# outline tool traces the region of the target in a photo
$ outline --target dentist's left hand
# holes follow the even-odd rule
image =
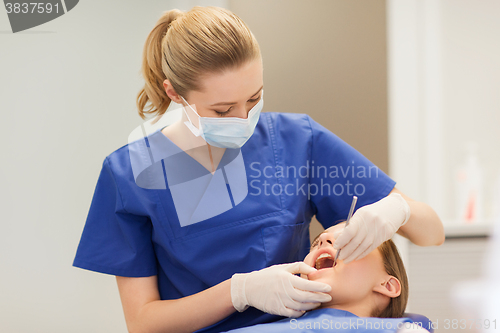
[[[324,293],[331,291],[331,286],[324,283],[312,281],[299,277],[293,274],[309,274],[317,270],[301,261],[289,264],[275,265],[261,270],[248,273],[238,274],[234,274],[231,279],[231,295],[233,306],[240,312],[246,310],[248,306],[252,306],[267,313],[290,317],[300,317],[305,311],[318,307],[321,303],[331,301],[331,296]]]
[[[352,217],[348,225],[343,231],[339,231],[333,236],[336,240],[333,246],[337,249],[341,249],[338,259],[343,261],[346,264],[354,260],[360,259],[364,257],[384,242],[392,237],[399,229],[403,225],[407,222],[410,217],[411,212],[408,204],[404,198],[398,193],[391,193],[390,195],[372,204],[364,206],[358,209]]]

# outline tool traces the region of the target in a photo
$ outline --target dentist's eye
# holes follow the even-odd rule
[[[259,100],[261,96],[257,97],[258,98],[248,100],[248,102],[252,102],[251,103],[255,102]]]
[[[223,116],[227,113],[231,111],[233,107],[231,106],[228,110],[224,111],[220,111],[214,110],[215,111],[217,115],[222,116]]]

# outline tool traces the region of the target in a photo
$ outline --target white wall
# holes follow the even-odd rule
[[[389,132],[390,160],[390,175],[399,180],[399,186],[411,196],[431,204],[446,222],[454,221],[457,217],[455,196],[456,190],[454,180],[456,168],[465,161],[465,146],[468,141],[477,142],[479,159],[484,169],[485,177],[483,196],[484,200],[484,219],[480,222],[491,221],[493,213],[493,182],[500,174],[500,130],[500,41],[500,2],[493,0],[436,0],[406,1],[389,0],[388,5]]]
[[[389,153],[390,175],[398,181],[398,186],[411,197],[428,203],[435,209],[446,224],[447,231],[453,230],[448,226],[455,225],[455,230],[461,229],[463,236],[467,233],[484,234],[493,216],[493,182],[500,174],[500,54],[500,2],[493,0],[387,0],[389,94]],[[481,259],[485,251],[485,239],[464,239],[454,240],[447,239],[444,246],[427,248],[408,247],[403,244],[411,288],[408,311],[426,314],[433,320],[463,319],[452,306],[451,291],[454,283],[460,280],[481,277]],[[465,161],[464,147],[467,141],[476,141],[479,147],[478,156],[484,170],[485,179],[483,192],[484,204],[484,217],[477,225],[456,227],[457,221],[454,177],[457,166]],[[460,263],[461,275],[455,274],[456,262]],[[454,246],[460,248],[463,252],[454,250]]]
[[[472,1],[468,0],[442,0],[441,5],[441,19],[443,42],[442,46],[443,66],[443,118],[447,120],[443,125],[444,163],[443,167],[451,173],[458,164],[463,163],[466,142],[471,141],[477,142],[479,160],[483,167],[485,177],[483,197],[484,201],[484,219],[489,222],[493,217],[493,180],[500,176],[500,2],[495,0]],[[453,175],[447,176],[444,196],[454,199]],[[454,202],[446,202],[445,210],[453,216],[455,212]]]
[[[127,143],[128,134],[142,122],[135,108],[135,97],[143,82],[139,74],[144,40],[163,11],[182,5],[186,9],[198,2],[162,1],[107,1],[83,0],[72,10],[58,19],[26,31],[12,34],[5,9],[0,11],[0,100],[2,153],[0,167],[1,198],[0,247],[0,332],[107,332],[126,332],[125,323],[114,276],[100,274],[71,267],[81,234],[102,162],[109,153]],[[202,4],[224,5],[224,1],[202,1]]]

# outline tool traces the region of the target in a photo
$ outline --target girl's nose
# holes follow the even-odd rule
[[[326,246],[333,246],[334,241],[335,243],[335,238],[334,238],[332,233],[327,232],[323,232],[319,237],[319,247]]]

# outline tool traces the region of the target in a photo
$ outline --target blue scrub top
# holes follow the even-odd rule
[[[161,154],[150,151],[149,157],[153,163],[144,177],[136,172],[139,167],[132,157],[137,154],[137,142],[123,146],[105,158],[85,225],[74,261],[73,266],[107,274],[130,277],[142,277],[158,275],[158,288],[162,300],[175,299],[195,294],[230,278],[233,274],[258,270],[276,264],[302,261],[309,250],[309,223],[314,215],[326,229],[347,217],[353,194],[358,196],[357,208],[377,201],[388,195],[396,183],[348,144],[304,114],[262,113],[254,133],[241,149],[226,149],[217,171],[224,169],[231,170],[230,165],[237,163],[244,165],[243,184],[240,175],[231,180],[231,171],[215,173],[227,184],[226,195],[204,197],[197,193],[190,199],[189,192],[169,189],[183,182],[197,181],[206,176],[206,170],[173,143],[159,130],[147,137],[148,148],[154,144]],[[235,313],[205,330],[216,332],[282,319],[250,308],[242,313]],[[175,211],[183,204],[193,208],[192,202],[199,203],[202,216]],[[150,175],[163,173],[165,184],[154,183]],[[182,180],[187,171],[197,176]],[[202,207],[220,207],[229,206],[220,210]],[[205,186],[212,186],[210,178]]]
[[[325,308],[307,312],[302,316],[296,319],[287,318],[279,321],[228,331],[232,333],[249,333],[253,332],[266,333],[281,333],[290,332],[313,333],[326,332],[351,333],[395,333],[400,329],[405,327],[405,323],[414,323],[410,318],[389,318],[367,317],[359,317],[347,311],[337,309]]]

